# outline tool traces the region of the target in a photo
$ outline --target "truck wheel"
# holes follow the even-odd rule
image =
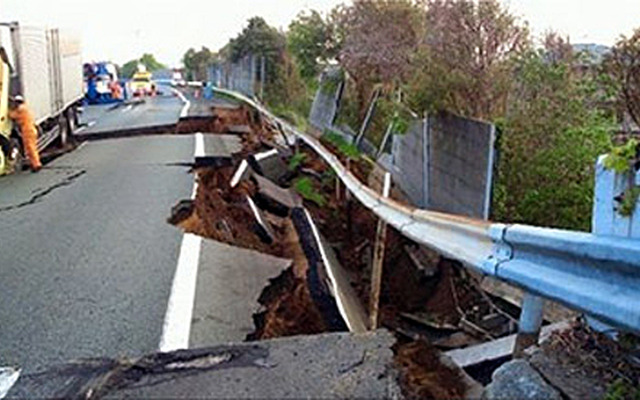
[[[67,118],[61,117],[63,118],[60,118],[58,126],[59,126],[59,134],[58,143],[61,148],[65,147],[67,145],[68,141],[68,132],[69,130]]]
[[[0,149],[0,176],[4,175],[10,172],[9,164],[6,156],[5,155],[5,151],[4,149]]]
[[[24,158],[21,149],[21,142],[16,138],[7,138],[3,136],[0,136],[0,175],[8,174],[13,172],[22,170],[24,163]]]
[[[12,148],[12,144],[10,140],[4,136],[0,135],[0,176],[12,172],[10,161],[11,150]]]
[[[74,133],[78,126],[78,115],[76,110],[75,107],[72,107],[66,111],[66,120],[68,131],[68,135],[72,137]]]
[[[25,163],[24,155],[22,148],[22,144],[20,140],[13,136],[10,140],[11,146],[10,151],[7,157],[10,172],[17,172],[21,171],[24,167]]]

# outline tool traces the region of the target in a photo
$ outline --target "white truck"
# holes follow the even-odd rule
[[[53,144],[64,146],[77,125],[77,110],[83,97],[84,86],[82,57],[80,40],[63,30],[20,25],[16,22],[0,23],[0,175],[9,172],[21,163],[23,153],[20,135],[8,116],[9,97],[22,94],[33,113],[39,131],[38,148],[42,150]]]

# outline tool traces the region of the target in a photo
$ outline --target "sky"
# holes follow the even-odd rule
[[[69,30],[81,36],[85,61],[110,60],[120,64],[140,56],[146,52],[154,54],[160,61],[172,66],[179,65],[181,57],[188,48],[206,46],[213,50],[217,50],[242,29],[248,18],[257,15],[264,17],[269,24],[285,29],[293,18],[302,10],[310,8],[325,11],[344,1],[338,0],[161,0],[81,0],[0,0],[0,21],[18,21],[23,24],[57,27]],[[534,34],[540,35],[546,31],[552,29],[570,37],[573,43],[593,43],[612,45],[621,34],[631,34],[634,28],[640,27],[640,0],[501,0],[508,9],[523,20],[527,20]]]

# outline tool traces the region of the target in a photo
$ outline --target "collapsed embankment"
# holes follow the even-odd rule
[[[234,134],[241,137],[242,150],[221,160],[219,156],[193,166],[198,188],[195,199],[182,202],[175,207],[170,222],[189,232],[211,239],[292,260],[292,267],[271,281],[258,300],[262,307],[254,316],[255,331],[248,335],[247,340],[345,330],[346,325],[339,315],[333,277],[327,276],[324,254],[305,216],[309,214],[322,239],[335,254],[336,260],[363,309],[368,309],[371,286],[371,273],[377,218],[349,195],[325,161],[302,143],[291,149],[278,140],[280,133],[256,113],[243,106],[214,109],[212,118],[184,122],[178,129],[182,134],[195,131],[215,134]],[[441,360],[440,351],[468,346],[513,332],[517,312],[484,292],[476,279],[455,263],[421,247],[389,228],[385,246],[384,271],[380,310],[380,325],[394,332],[399,340],[395,349],[398,365],[408,395],[434,398],[464,396],[470,385],[465,372]],[[334,143],[324,141],[364,183],[377,172],[364,157],[343,154]]]

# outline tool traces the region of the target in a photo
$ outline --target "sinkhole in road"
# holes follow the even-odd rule
[[[323,241],[332,251],[351,289],[363,309],[368,309],[377,217],[347,194],[328,164],[304,144],[298,144],[294,150],[275,145],[276,128],[248,109],[240,108],[214,110],[214,118],[189,121],[180,127],[182,133],[197,131],[207,134],[236,134],[241,138],[242,150],[223,157],[217,156],[196,162],[193,171],[198,186],[194,199],[181,201],[173,208],[169,222],[190,233],[229,244],[292,260],[292,267],[270,281],[257,301],[263,306],[254,316],[254,330],[246,339],[252,340],[344,330],[345,323],[335,323],[336,305],[324,265],[309,253],[315,241],[307,231],[301,231],[294,217],[303,210],[311,216]],[[466,373],[439,360],[440,352],[473,345],[513,333],[518,309],[484,292],[478,279],[456,263],[417,245],[389,227],[386,244],[380,304],[380,325],[396,333],[398,342],[394,350],[406,394],[424,397],[460,397],[472,386]],[[373,187],[381,180],[378,171],[362,159],[350,160],[330,143],[323,140],[323,144],[347,164],[359,179]]]

